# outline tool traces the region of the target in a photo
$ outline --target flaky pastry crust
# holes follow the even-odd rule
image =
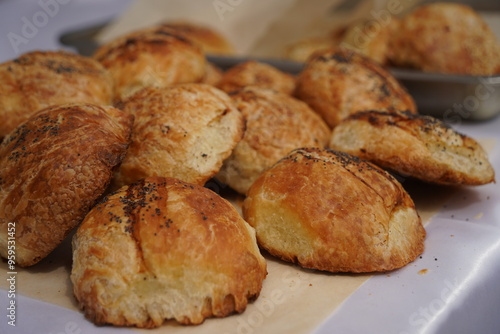
[[[390,39],[389,56],[391,63],[397,66],[415,68],[428,72],[479,75],[492,75],[500,72],[500,46],[494,33],[480,15],[467,5],[454,3],[434,3],[421,6],[402,18]]]
[[[330,141],[330,148],[344,151],[370,161],[382,167],[399,173],[405,176],[411,176],[428,182],[451,185],[479,185],[494,182],[494,170],[488,159],[486,152],[476,140],[457,132],[443,122],[430,116],[418,115],[405,112],[391,112],[367,111],[352,115],[337,126],[333,131]]]
[[[63,51],[36,51],[24,54],[13,60],[0,64],[0,120],[0,138],[5,136],[33,114],[42,109],[53,105],[69,103],[89,103],[101,105],[110,105],[113,97],[113,82],[111,76],[101,64],[90,58]]]
[[[327,149],[303,148],[295,150],[261,175],[251,187],[243,204],[244,219],[255,228],[259,245],[274,255],[286,261],[294,262],[304,267],[334,272],[367,272],[392,270],[403,266],[412,261],[423,252],[425,232],[412,200],[396,179],[374,165],[348,154]]]
[[[115,184],[119,187],[148,176],[165,176],[178,178],[184,181],[201,185],[217,173],[226,159],[243,136],[244,124],[243,116],[238,111],[227,94],[210,85],[195,83],[191,84],[181,84],[165,88],[145,88],[118,106],[135,117],[131,143],[126,156],[116,175]]]
[[[87,212],[106,189],[111,179],[114,169],[123,159],[129,141],[132,122],[132,117],[115,108],[84,104],[67,104],[44,109],[34,115],[7,136],[0,146],[0,255],[7,257],[8,229],[8,222],[15,223],[16,265],[23,266],[33,265],[49,254],[84,217]]]
[[[89,213],[73,238],[73,265],[71,275],[74,293],[87,318],[98,324],[111,324],[119,326],[158,327],[167,319],[173,319],[183,324],[200,324],[208,317],[225,317],[234,312],[244,312],[248,302],[259,295],[266,272],[266,264],[257,246],[254,230],[244,221],[232,205],[209,189],[170,178],[152,177],[124,187],[107,197]]]
[[[154,27],[137,31],[117,38],[103,45],[95,52],[94,56],[112,75],[115,85],[115,100],[120,101],[132,95],[141,89],[147,87],[165,87],[179,83],[199,82],[204,77],[206,69],[206,60],[203,52],[200,47],[174,30],[166,27],[161,29]]]
[[[231,95],[235,105],[242,114],[246,121],[246,129],[242,140],[237,144],[230,157],[225,160],[217,178],[226,183],[232,188],[244,195],[249,187],[262,171],[268,168],[295,148],[306,146],[323,147],[327,144],[330,134],[330,130],[323,120],[304,103],[286,94],[267,89],[252,87],[248,87]]]
[[[279,70],[271,65],[262,62],[252,61],[247,61],[236,65],[229,69],[223,75],[217,86],[224,91],[229,93],[250,86],[262,88],[271,89],[288,94],[292,94],[295,88],[295,77]]]
[[[367,57],[343,48],[320,51],[312,55],[299,75],[295,92],[296,96],[310,105],[315,111],[321,115],[330,127],[335,127],[341,120],[358,111],[371,110],[409,110],[416,113],[416,107],[412,98],[393,76],[380,65]]]

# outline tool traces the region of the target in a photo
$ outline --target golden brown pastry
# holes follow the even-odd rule
[[[209,84],[210,85],[215,86],[219,83],[222,78],[223,74],[223,71],[214,64],[210,62],[207,62],[205,74],[204,75],[200,82],[201,83]]]
[[[24,54],[13,60],[0,64],[0,120],[0,139],[5,136],[33,114],[39,110],[52,105],[68,103],[90,103],[104,105],[108,105],[112,102],[113,92],[113,82],[110,75],[101,64],[90,58],[63,51],[37,51]]]
[[[305,62],[314,53],[318,51],[338,47],[344,39],[346,32],[350,27],[343,25],[333,29],[322,36],[309,37],[301,39],[287,46],[285,50],[284,56],[294,61]]]
[[[109,184],[115,168],[124,157],[129,140],[132,122],[131,116],[111,107],[104,107],[88,104],[67,104],[46,108],[36,113],[7,136],[0,146],[0,255],[6,258],[8,237],[7,230],[9,221],[15,225],[16,264],[23,267],[33,265],[49,254],[84,217]]]
[[[167,319],[174,319],[181,324],[200,324],[208,317],[225,317],[234,312],[243,313],[248,302],[259,295],[266,272],[266,264],[257,246],[254,230],[244,221],[232,205],[209,189],[170,178],[152,177],[124,187],[108,196],[89,213],[73,238],[73,265],[71,275],[74,294],[86,316],[97,324],[110,324],[119,326],[158,327]]]
[[[283,72],[269,64],[255,61],[247,61],[234,66],[225,72],[218,84],[218,87],[224,91],[229,93],[245,87],[252,86],[269,89],[273,89],[288,94],[292,94],[295,88],[295,78],[290,74]]]
[[[474,139],[458,133],[441,121],[430,116],[417,115],[405,112],[392,113],[374,111],[356,113],[340,123],[333,131],[330,141],[330,148],[344,151],[370,161],[382,167],[398,172],[405,176],[411,176],[429,182],[441,184],[464,185],[479,185],[494,182],[494,171],[483,148]]]
[[[199,82],[204,77],[206,69],[206,61],[203,51],[195,44],[173,29],[167,28],[160,29],[150,28],[137,31],[118,38],[100,47],[93,56],[110,71],[116,85],[115,100],[119,101],[131,95],[144,87],[164,87],[179,83]]]
[[[178,178],[184,181],[201,185],[218,172],[223,162],[243,136],[244,126],[243,117],[235,107],[227,94],[210,85],[193,83],[194,84],[181,84],[165,88],[145,88],[118,106],[135,117],[131,143],[126,156],[118,171],[115,182],[118,187],[148,176],[166,176]]]
[[[386,271],[399,268],[414,260],[424,249],[425,231],[413,202],[401,185],[388,173],[369,163],[351,155],[327,149],[303,148],[294,151],[263,173],[251,187],[243,205],[244,218],[255,228],[259,245],[273,255],[287,261],[298,263],[302,267],[335,272],[363,272]]]
[[[297,79],[296,96],[307,103],[318,113],[323,117],[330,127],[335,127],[341,120],[358,111],[371,110],[409,110],[416,113],[416,107],[412,98],[393,76],[378,64],[367,57],[346,49],[332,49],[315,53],[309,60]]]
[[[402,18],[398,27],[390,40],[390,61],[397,66],[415,68],[430,72],[434,72],[479,75],[491,75],[495,73],[500,73],[500,46],[495,35],[479,14],[466,5],[453,3],[437,3],[422,5]]]
[[[381,22],[373,25],[374,20],[363,20],[355,24],[353,24],[348,28],[339,45],[346,48],[362,54],[374,60],[380,64],[386,64],[389,51],[389,41],[397,26],[397,18],[393,17],[390,17],[388,22]]]
[[[198,24],[183,22],[167,22],[158,26],[158,29],[162,29],[166,28],[174,30],[182,36],[192,41],[200,47],[206,54],[223,55],[229,55],[234,54],[234,49],[227,39],[220,33],[214,29],[210,27]]]
[[[243,195],[262,171],[268,168],[292,150],[299,147],[308,146],[323,147],[327,144],[330,132],[328,127],[319,116],[312,111],[306,104],[286,94],[267,89],[252,87],[248,87],[230,96],[246,120],[246,130],[242,139],[235,148],[229,158],[225,160],[223,166],[216,177]]]
[[[291,60],[299,62],[306,62],[309,57],[316,52],[333,48],[338,46],[339,41],[333,40],[327,37],[311,37],[313,38],[302,39],[288,46],[285,51],[285,57]]]

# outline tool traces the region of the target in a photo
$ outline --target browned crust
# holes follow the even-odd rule
[[[172,29],[187,39],[200,46],[203,51],[208,54],[213,54],[230,55],[234,53],[233,47],[225,37],[213,28],[203,25],[185,22],[166,22],[158,26],[158,29]]]
[[[167,176],[202,185],[219,171],[223,163],[243,136],[244,124],[243,116],[238,111],[227,94],[214,87],[204,84],[192,83],[163,88],[146,88],[135,94],[118,106],[135,117],[132,140],[126,156],[115,178],[115,183],[118,187],[148,176]]]
[[[246,87],[251,86],[268,89],[271,89],[291,95],[295,88],[295,78],[291,75],[280,70],[268,64],[255,61],[247,61],[234,66],[225,72],[217,86],[224,91],[230,93]]]
[[[111,103],[113,95],[113,82],[110,75],[101,64],[90,58],[63,51],[36,51],[24,54],[13,60],[0,64],[0,117],[2,121],[0,125],[0,138],[6,135],[33,114],[39,110],[52,105],[68,103],[89,103],[107,105]]]
[[[443,122],[433,117],[413,114],[406,112],[393,112],[367,111],[352,115],[337,126],[333,131],[330,146],[336,149],[345,151],[371,161],[384,168],[398,172],[405,176],[409,176],[433,183],[455,185],[479,185],[494,182],[494,171],[483,148],[473,139],[457,132]]]
[[[392,270],[403,266],[412,261],[423,251],[425,232],[412,200],[399,183],[387,173],[374,165],[348,154],[327,149],[303,148],[294,151],[260,176],[251,187],[243,206],[244,217],[256,230],[259,245],[274,255],[284,260],[294,262],[304,267],[335,272],[367,272]],[[302,248],[295,248],[295,244],[286,244],[291,240],[295,240]]]
[[[344,48],[319,51],[313,54],[307,62],[305,67],[298,77],[295,95],[307,103],[318,113],[323,117],[330,127],[333,127],[353,113],[366,110],[408,110],[416,113],[416,106],[412,98],[393,76],[380,65],[369,58]]]
[[[179,83],[198,82],[204,77],[206,69],[206,60],[203,52],[197,45],[174,29],[166,27],[161,28],[153,27],[128,34],[118,38],[100,47],[94,54],[94,58],[103,64],[109,71],[113,77],[116,87],[115,100],[119,101],[128,97],[145,87],[164,87]]]
[[[498,72],[500,49],[496,36],[481,16],[470,7],[462,4],[452,3],[434,3],[421,6],[401,19],[390,40],[389,53],[390,60],[393,65],[420,69],[424,71],[459,74],[484,75],[491,75]]]
[[[248,87],[238,92],[234,92],[231,96],[235,105],[242,114],[246,122],[246,129],[242,139],[236,146],[231,155],[225,162],[217,177],[237,191],[243,194],[247,191],[251,184],[263,170],[268,168],[295,148],[304,146],[325,147],[331,132],[322,119],[303,102],[283,93],[267,89],[252,87]]]
[[[258,249],[253,231],[243,220],[231,204],[208,189],[171,178],[152,177],[122,188],[108,196],[90,212],[74,237],[74,262],[71,276],[75,295],[86,316],[97,324],[111,324],[119,326],[158,327],[167,319],[174,319],[183,324],[198,324],[208,317],[224,317],[236,312],[244,312],[248,302],[259,295],[266,272],[266,264]],[[101,294],[106,290],[106,298]]]
[[[7,223],[13,221],[16,225],[16,264],[20,266],[29,266],[35,264],[51,252],[82,219],[94,203],[105,190],[112,176],[114,168],[118,165],[124,156],[129,140],[132,117],[111,107],[103,107],[87,104],[69,104],[44,109],[34,115],[5,138],[0,147],[0,229],[1,255],[6,257]]]

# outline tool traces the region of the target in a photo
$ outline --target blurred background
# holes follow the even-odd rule
[[[319,31],[332,30],[337,26],[357,20],[363,17],[376,15],[396,5],[402,7],[401,14],[420,4],[432,1],[408,0],[338,0],[330,1],[280,0],[266,1],[256,0],[238,1],[216,0],[204,1],[190,0],[186,1],[164,0],[46,0],[0,0],[0,63],[13,58],[22,53],[35,50],[59,49],[63,48],[76,51],[75,44],[84,50],[90,46],[81,44],[101,33],[103,25],[112,22],[123,15],[130,17],[141,7],[162,8],[150,10],[146,17],[142,16],[136,22],[142,26],[152,24],[164,17],[170,17],[170,8],[183,7],[188,9],[177,11],[185,16],[193,15],[199,19],[203,19],[227,30],[222,32],[230,35],[243,29],[266,35],[278,32],[272,23],[274,19],[281,22],[281,27],[286,26],[286,36],[280,36],[279,40],[284,43],[315,36]],[[459,0],[453,1],[470,5],[482,14],[490,25],[499,25],[500,1],[490,0],[481,0],[473,1]],[[318,14],[313,9],[326,3],[331,7],[321,18],[307,16]],[[266,40],[265,35],[260,42],[269,53],[269,46],[265,46]],[[240,49],[246,51],[249,47],[243,43]],[[277,14],[270,14],[282,10],[282,17]],[[201,2],[207,9],[201,10]],[[289,10],[291,5],[298,10]],[[300,20],[304,24],[293,24]],[[236,47],[241,41],[235,40]],[[257,46],[255,53],[259,54]]]

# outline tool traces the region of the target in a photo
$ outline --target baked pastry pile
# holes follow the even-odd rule
[[[200,324],[208,317],[223,317],[244,311],[249,301],[258,297],[266,276],[266,264],[258,246],[275,256],[307,268],[335,272],[370,272],[394,270],[412,262],[424,249],[425,230],[413,202],[399,182],[382,168],[436,183],[459,185],[477,185],[494,182],[494,172],[481,146],[472,139],[459,134],[437,120],[418,114],[412,97],[381,65],[359,54],[339,49],[330,49],[313,55],[297,78],[263,63],[247,62],[224,73],[206,61],[204,52],[231,52],[221,36],[183,24],[164,24],[125,35],[101,47],[92,58],[52,51],[27,54],[0,66],[0,112],[7,119],[0,150],[0,256],[7,257],[7,222],[16,222],[17,265],[32,266],[50,253],[74,227],[79,226],[74,238],[71,279],[76,299],[88,318],[96,323],[152,328],[171,318],[182,324]],[[243,218],[225,198],[202,186],[213,176],[246,197],[243,207]]]
[[[304,61],[316,51],[336,47],[346,48],[362,54],[382,64],[398,67],[415,69],[427,72],[454,74],[481,75],[483,76],[500,74],[500,43],[492,30],[480,15],[467,5],[457,3],[435,2],[418,6],[409,13],[400,17],[390,15],[388,10],[382,19],[373,15],[367,18],[340,28],[325,36],[300,40],[289,46],[284,52],[284,57],[298,61]],[[402,3],[399,10],[404,8]]]

